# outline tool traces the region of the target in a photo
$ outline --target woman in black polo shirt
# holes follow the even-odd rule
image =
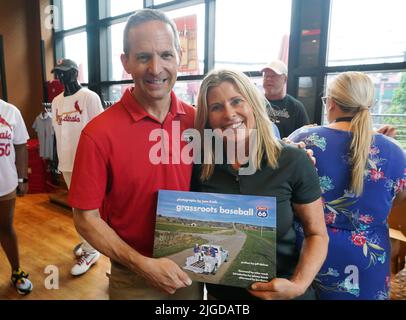
[[[320,196],[320,189],[318,177],[313,165],[303,150],[286,145],[274,137],[271,123],[267,115],[263,98],[256,88],[244,74],[228,70],[217,70],[208,74],[203,81],[199,93],[196,126],[203,138],[205,129],[219,129],[221,134],[226,134],[222,164],[215,164],[215,150],[208,150],[202,147],[204,161],[202,165],[195,165],[192,181],[192,189],[195,191],[221,193],[272,196],[277,198],[277,277],[266,283],[254,283],[248,290],[218,285],[207,284],[209,298],[224,299],[248,299],[252,298],[269,299],[311,299],[316,297],[310,285],[326,257],[328,241]],[[306,236],[302,251],[298,252],[295,246],[296,239],[293,224],[294,213],[302,221]],[[237,161],[245,156],[249,157],[249,161]],[[238,155],[234,150],[246,151]],[[243,145],[241,149],[233,148],[238,145]],[[246,171],[250,168],[254,167],[253,172]],[[233,158],[238,160],[227,164]]]

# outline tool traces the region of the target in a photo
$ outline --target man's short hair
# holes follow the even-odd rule
[[[160,21],[169,25],[173,32],[175,47],[179,54],[181,50],[180,43],[178,33],[176,26],[172,20],[163,12],[159,10],[153,9],[143,9],[137,11],[128,18],[124,31],[123,44],[123,49],[124,53],[128,56],[130,49],[129,39],[128,38],[130,29],[134,27],[150,21]]]

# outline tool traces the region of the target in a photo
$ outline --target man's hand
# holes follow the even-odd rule
[[[193,283],[188,276],[176,263],[169,259],[165,258],[156,259],[147,257],[141,254],[121,239],[118,235],[101,217],[98,209],[84,210],[74,208],[73,214],[75,226],[78,232],[96,249],[113,260],[121,264],[133,272],[146,279],[149,284],[159,290],[172,294],[178,289],[189,286]]]
[[[391,125],[384,125],[375,132],[380,133],[382,134],[392,138],[395,138],[397,132],[395,127]]]
[[[287,138],[283,138],[282,140],[286,143],[292,145],[294,145],[299,148],[305,150],[309,159],[313,164],[314,166],[316,163],[316,159],[313,154],[313,151],[310,149],[306,149],[306,144],[302,141],[301,141],[297,143],[292,142],[292,141]]]
[[[143,277],[154,287],[162,291],[170,294],[174,294],[177,289],[183,288],[191,285],[192,281],[186,273],[180,269],[180,268],[176,263],[171,260],[167,258],[157,258],[159,259],[149,258],[145,257],[145,261],[140,268],[141,269],[137,272]]]
[[[28,192],[28,183],[20,183],[19,181],[17,189],[17,195],[22,197],[23,196]]]

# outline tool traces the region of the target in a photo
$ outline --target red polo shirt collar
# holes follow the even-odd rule
[[[124,107],[128,112],[135,122],[137,122],[147,117],[148,117],[155,121],[159,121],[147,112],[137,101],[132,94],[134,87],[127,89],[123,95],[120,101]],[[169,112],[174,117],[180,114],[186,114],[182,104],[177,98],[175,94],[172,89],[171,93],[171,104]]]

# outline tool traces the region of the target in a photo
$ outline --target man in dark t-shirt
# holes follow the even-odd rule
[[[267,107],[270,117],[276,121],[275,123],[279,129],[281,138],[287,137],[295,130],[305,125],[309,124],[309,119],[304,106],[300,101],[291,96],[286,93],[286,87],[288,68],[281,60],[275,60],[260,71],[263,73],[263,87],[265,92],[265,96],[268,102]]]

